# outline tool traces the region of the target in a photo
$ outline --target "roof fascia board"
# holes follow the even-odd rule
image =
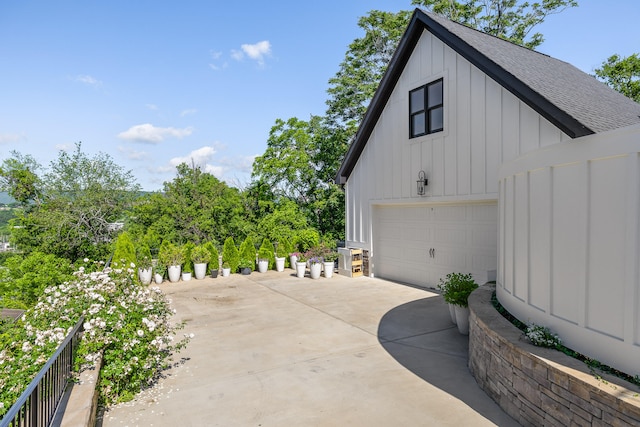
[[[460,38],[431,18],[420,9],[415,9],[409,25],[402,38],[376,91],[359,129],[348,151],[336,177],[336,183],[345,184],[360,156],[417,43],[425,29],[429,31],[451,48],[479,69],[485,73],[565,133],[572,138],[593,134],[594,132],[560,109],[545,98]]]
[[[562,110],[483,54],[479,52],[465,41],[432,19],[418,8],[415,13],[419,15],[429,31],[483,72],[489,76],[565,133],[572,138],[575,138],[595,133],[593,131]]]
[[[349,148],[344,161],[339,170],[336,179],[337,184],[345,184],[348,177],[355,166],[385,106],[399,79],[406,64],[422,33],[424,27],[419,21],[418,16],[415,11],[387,68],[365,114],[362,123],[357,132],[352,143]]]

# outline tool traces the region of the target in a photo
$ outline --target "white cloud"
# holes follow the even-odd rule
[[[147,143],[159,143],[168,138],[176,138],[181,139],[186,136],[189,136],[194,130],[190,127],[181,129],[177,128],[169,127],[164,128],[160,127],[156,127],[149,123],[133,126],[126,131],[120,133],[117,136],[122,139]]]
[[[198,110],[196,109],[186,109],[181,112],[180,115],[182,117],[189,115],[196,114]]]
[[[233,50],[231,52],[231,57],[236,60],[239,61],[243,59],[244,57],[243,51]]]
[[[262,61],[265,55],[270,55],[271,51],[271,46],[270,42],[265,40],[252,45],[250,44],[245,44],[241,45],[241,48],[246,55],[253,59],[258,61]]]
[[[200,168],[204,172],[209,173],[220,179],[223,175],[226,168],[223,166],[214,165],[213,163],[214,157],[217,152],[212,146],[204,146],[200,148],[192,151],[187,156],[175,157],[169,160],[167,166],[160,167],[156,169],[156,172],[165,173],[175,171],[175,168],[180,164],[185,163],[190,166],[193,165]]]
[[[251,59],[257,61],[260,66],[264,65],[265,56],[270,56],[271,52],[271,43],[266,40],[251,44],[241,44],[241,51],[232,50],[231,54],[232,58],[238,60],[242,60],[245,55]]]
[[[155,104],[146,104],[145,106],[150,110],[151,110],[155,111],[159,109],[159,107]]]
[[[102,85],[102,82],[93,77],[89,75],[77,75],[74,79],[75,81],[80,82],[87,85],[96,87]]]
[[[26,136],[23,134],[10,134],[6,133],[8,134],[0,134],[0,144],[11,143],[19,142],[25,140]]]
[[[68,152],[69,151],[73,148],[74,148],[74,145],[70,144],[56,144],[55,147],[56,150]]]
[[[119,152],[120,152],[125,155],[128,159],[133,160],[144,160],[149,158],[149,153],[148,153],[144,151],[140,151],[134,150],[128,147],[118,146],[117,148]]]

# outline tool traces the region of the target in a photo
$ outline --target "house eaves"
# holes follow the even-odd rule
[[[358,131],[347,153],[336,178],[337,183],[344,184],[355,166],[424,29],[428,31],[530,107],[571,138],[575,138],[640,122],[640,105],[613,90],[570,64],[454,22],[443,17],[416,9],[408,26],[372,100]]]

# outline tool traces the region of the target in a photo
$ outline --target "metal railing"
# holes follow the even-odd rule
[[[73,369],[75,350],[79,341],[79,335],[83,330],[84,318],[80,318],[72,330],[22,394],[0,421],[0,427],[33,427],[48,426],[53,420],[57,408],[64,394]]]

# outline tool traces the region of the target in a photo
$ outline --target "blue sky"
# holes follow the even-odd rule
[[[230,184],[242,187],[250,181],[252,158],[265,152],[269,131],[277,118],[295,117],[306,119],[312,114],[324,114],[328,79],[335,74],[351,40],[362,35],[356,20],[372,9],[395,11],[413,8],[408,0],[326,0],[322,2],[287,1],[263,2],[126,0],[95,1],[63,0],[55,1],[0,0],[0,160],[9,156],[11,150],[33,155],[45,168],[60,150],[73,149],[76,142],[82,141],[83,150],[91,155],[103,151],[134,175],[145,190],[161,190],[163,182],[174,178],[176,163],[192,161]],[[548,18],[538,29],[547,39],[537,50],[566,61],[589,73],[614,52],[625,56],[640,51],[637,25],[640,20],[640,3],[636,0],[581,0],[580,6]]]

